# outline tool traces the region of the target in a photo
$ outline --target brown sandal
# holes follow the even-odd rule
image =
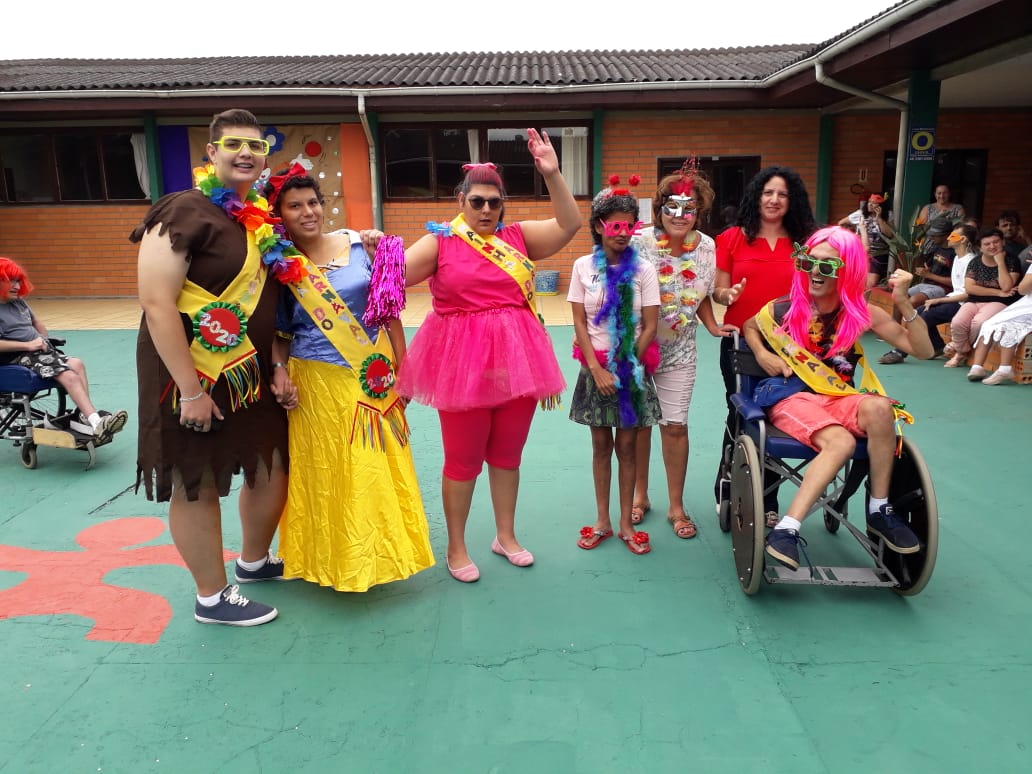
[[[631,510],[631,520],[632,524],[637,525],[643,521],[645,516],[651,509],[651,504],[649,502],[643,506],[633,506]]]
[[[678,518],[669,520],[677,537],[684,539],[691,539],[697,536],[697,528],[690,516],[687,515],[683,518]]]

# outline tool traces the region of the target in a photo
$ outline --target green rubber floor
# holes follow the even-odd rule
[[[413,447],[439,565],[408,580],[360,594],[343,594],[301,582],[248,587],[248,593],[281,609],[276,622],[249,630],[195,624],[192,582],[170,545],[163,507],[133,493],[136,424],[98,452],[97,466],[85,472],[83,452],[40,447],[38,469],[24,470],[10,441],[0,446],[0,682],[4,722],[0,724],[0,772],[458,772],[560,774],[608,772],[1015,772],[1032,770],[1032,614],[1028,533],[1032,490],[1032,387],[976,385],[934,360],[879,368],[883,382],[918,418],[907,434],[921,448],[934,478],[940,512],[940,546],[936,571],[924,593],[908,599],[886,590],[767,585],[753,598],[740,591],[728,536],[718,530],[712,495],[724,402],[714,339],[700,336],[700,373],[691,410],[687,504],[700,526],[696,540],[678,540],[664,521],[665,489],[656,436],[649,516],[642,527],[652,534],[653,553],[635,557],[614,539],[589,552],[574,546],[580,527],[593,521],[589,432],[557,411],[537,415],[524,458],[517,527],[537,563],[519,570],[488,551],[493,532],[487,481],[479,482],[467,534],[483,579],[474,585],[457,584],[444,570],[444,530],[439,491],[440,447],[436,416],[423,406],[410,408]],[[66,349],[87,361],[96,402],[106,409],[135,408],[134,331],[74,331]],[[815,564],[864,559],[846,531],[829,536],[817,516],[803,527]],[[572,386],[571,327],[551,328],[560,362]],[[226,548],[240,545],[235,497],[224,501]],[[886,346],[868,338],[867,349],[876,357]]]

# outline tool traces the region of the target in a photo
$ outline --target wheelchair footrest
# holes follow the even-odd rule
[[[887,572],[878,568],[855,567],[826,567],[822,566],[802,567],[794,571],[780,565],[768,564],[764,570],[764,576],[768,583],[784,583],[841,586],[894,587],[900,584]]]

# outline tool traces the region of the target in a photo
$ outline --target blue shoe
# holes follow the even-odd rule
[[[878,512],[867,516],[867,532],[881,539],[887,547],[895,553],[904,554],[917,553],[920,549],[919,540],[903,519],[896,515],[891,504],[886,504],[881,506]]]
[[[265,564],[256,570],[248,570],[240,565],[239,561],[235,562],[235,578],[238,583],[246,583],[273,580],[278,581],[286,580],[284,576],[284,564],[282,558],[275,556],[270,553]]]
[[[799,566],[799,545],[801,541],[804,546],[805,541],[795,529],[774,529],[767,535],[765,551],[769,555],[791,570],[796,570]]]
[[[221,591],[221,597],[218,603],[209,607],[196,602],[195,607],[195,620],[201,623],[211,623],[245,627],[263,624],[275,619],[278,614],[277,609],[249,599],[239,594],[239,586],[227,586]]]

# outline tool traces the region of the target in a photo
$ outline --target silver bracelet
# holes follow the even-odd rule
[[[276,361],[271,364],[273,369],[280,368],[287,369],[287,364],[282,361]]]
[[[180,403],[192,402],[198,400],[206,393],[202,390],[197,394],[191,397],[184,397],[180,396]]]
[[[914,321],[919,315],[918,316],[918,311],[915,309],[912,317],[908,319],[906,318],[902,318],[902,322],[906,323],[910,323]]]

